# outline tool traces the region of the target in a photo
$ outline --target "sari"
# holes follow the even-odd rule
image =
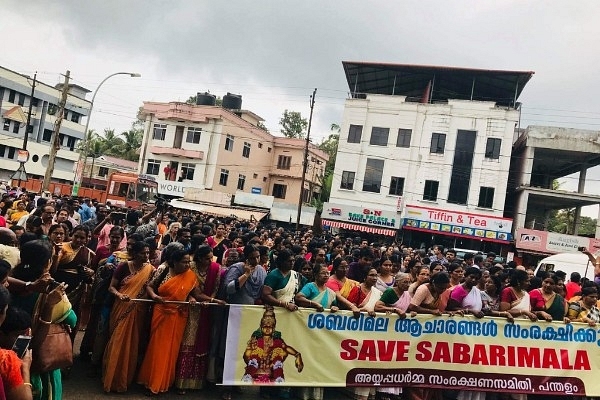
[[[404,291],[399,297],[393,288],[389,288],[382,294],[380,300],[385,304],[397,309],[401,310],[402,312],[406,312],[410,304],[412,297],[408,291]]]
[[[339,291],[341,296],[347,299],[350,292],[354,287],[359,285],[359,282],[346,277],[343,282],[338,280],[335,276],[331,276],[326,283],[326,286],[331,289],[335,292]]]
[[[110,338],[104,352],[103,365],[103,386],[105,391],[125,392],[133,381],[138,360],[141,336],[147,312],[147,304],[116,299],[111,312],[109,326]],[[145,298],[146,285],[155,269],[147,262],[138,272],[127,276],[120,282],[119,292],[133,299]]]
[[[150,341],[138,377],[138,383],[145,385],[153,393],[166,392],[175,380],[175,367],[188,315],[188,305],[165,304],[155,303],[151,322]],[[158,287],[157,294],[165,300],[178,301],[186,301],[190,292],[198,283],[195,273],[191,270],[172,276],[168,272],[164,279],[160,279],[167,265],[156,270],[154,279],[159,279],[163,282],[155,282]]]
[[[304,294],[307,299],[319,303],[322,307],[327,309],[336,304],[336,293],[329,287],[325,286],[325,290],[321,291],[314,282],[310,282],[303,287],[300,292]]]
[[[365,309],[368,311],[374,311],[375,303],[381,298],[382,292],[373,285],[370,290],[366,295],[363,291],[361,285],[360,285],[353,288],[350,293],[348,297],[349,301],[354,304],[360,309]]]
[[[211,320],[210,315],[210,311],[208,307],[191,307],[189,313],[177,362],[176,373],[175,387],[179,389],[202,389],[207,372],[210,343]],[[193,263],[192,269],[195,273],[199,283],[199,288],[201,292],[208,296],[214,296],[220,284],[220,275],[221,269],[218,263],[212,262],[205,273],[199,273]]]
[[[555,293],[546,301],[543,296],[541,289],[536,289],[529,292],[530,300],[531,307],[533,311],[544,311],[551,315],[553,321],[562,321],[565,316],[565,301],[563,297],[556,293]]]
[[[507,287],[501,291],[501,302],[505,302],[510,304],[509,311],[518,311],[521,313],[525,312],[529,312],[531,308],[530,301],[530,295],[525,291],[521,292],[524,294],[519,298],[515,289],[511,287]]]

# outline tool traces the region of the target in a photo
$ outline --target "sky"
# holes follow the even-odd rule
[[[220,97],[228,92],[243,95],[243,107],[264,118],[266,127],[275,135],[280,131],[279,120],[284,110],[298,111],[308,119],[311,93],[317,88],[311,134],[316,144],[329,134],[331,124],[341,122],[345,100],[349,92],[341,61],[362,61],[530,71],[536,72],[518,99],[523,104],[521,126],[544,125],[600,130],[600,76],[597,72],[600,56],[598,49],[600,2],[594,1],[425,1],[306,0],[300,1],[251,0],[241,1],[163,0],[43,1],[0,0],[2,48],[0,66],[30,75],[37,71],[40,81],[53,85],[61,81],[66,69],[70,70],[73,82],[94,91],[103,78],[115,72],[134,72],[142,75],[139,79],[121,75],[110,78],[101,88],[96,97],[90,127],[98,131],[113,127],[117,133],[129,129],[143,101],[184,101],[197,92],[209,91]],[[600,194],[600,170],[597,166],[588,172],[586,193]],[[566,190],[577,190],[577,175],[561,179]],[[587,208],[586,215],[597,216],[597,208]]]

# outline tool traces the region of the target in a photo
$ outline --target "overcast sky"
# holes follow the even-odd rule
[[[307,118],[309,114],[309,95],[317,88],[312,134],[316,142],[328,135],[330,125],[341,121],[344,101],[349,91],[341,64],[344,60],[536,71],[519,99],[523,104],[522,125],[549,125],[598,130],[600,126],[600,88],[598,39],[600,35],[600,1],[559,2],[549,1],[362,1],[343,0],[265,1],[183,1],[122,0],[82,1],[0,0],[2,49],[0,65],[28,75],[38,71],[39,79],[48,84],[58,83],[68,68],[75,83],[94,90],[102,79],[115,71],[139,72],[142,78],[114,77],[105,83],[97,96],[90,126],[99,131],[109,127],[121,131],[128,129],[143,101],[183,101],[200,90],[221,96],[229,92],[243,95],[243,107],[263,117],[272,134],[279,132],[278,121],[284,109],[299,111]],[[600,172],[595,169],[588,175],[586,192],[600,194]],[[576,189],[576,177],[563,178],[567,188]]]

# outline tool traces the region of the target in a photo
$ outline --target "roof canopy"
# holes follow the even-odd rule
[[[515,103],[523,89],[534,73],[533,71],[511,71],[474,69],[450,67],[412,65],[343,61],[346,78],[353,98],[364,98],[366,94],[378,94],[407,96],[407,101],[420,101],[425,96],[425,103],[445,102],[449,99],[486,101],[492,101],[501,106],[515,107]],[[431,83],[429,96],[427,96],[427,86]]]

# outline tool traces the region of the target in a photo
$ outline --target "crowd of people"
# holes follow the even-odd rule
[[[331,313],[343,308],[355,314],[394,313],[400,318],[416,314],[492,316],[512,321],[519,317],[535,321],[584,322],[594,327],[600,320],[597,285],[573,272],[568,280],[561,272],[533,274],[533,270],[512,263],[494,264],[495,254],[479,255],[468,253],[459,261],[454,250],[435,245],[428,249],[416,249],[399,244],[370,244],[360,237],[332,235],[315,236],[309,229],[293,233],[280,228],[172,209],[123,210],[86,199],[48,198],[16,193],[2,197],[0,214],[7,227],[0,227],[0,320],[0,357],[4,357],[0,370],[6,399],[62,399],[62,381],[69,368],[42,372],[31,369],[33,355],[28,350],[20,360],[10,349],[13,342],[1,338],[30,333],[33,346],[42,341],[52,323],[70,327],[73,341],[77,331],[85,329],[79,352],[81,358],[100,379],[106,392],[126,392],[135,384],[142,384],[151,396],[173,389],[182,394],[222,383],[227,327],[227,304],[261,304],[294,312],[301,306]],[[381,387],[355,389],[356,399],[365,400],[374,396],[380,399],[493,399],[512,398],[505,394],[416,388]],[[323,399],[323,388],[314,387],[293,390],[283,387],[261,387],[261,396],[275,398]],[[254,375],[273,382],[284,379],[268,361],[256,366]],[[236,388],[221,387],[223,400],[235,398]],[[304,366],[300,354],[289,348],[299,370]]]

